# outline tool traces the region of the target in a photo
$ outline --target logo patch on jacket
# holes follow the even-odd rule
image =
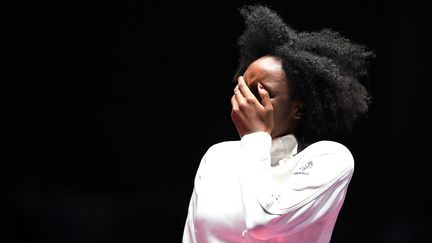
[[[308,162],[299,168],[298,171],[294,172],[293,175],[306,175],[310,174],[305,170],[311,169],[309,168],[313,167],[313,163],[314,162],[310,161]]]

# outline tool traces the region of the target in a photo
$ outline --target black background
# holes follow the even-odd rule
[[[1,102],[1,157],[2,203],[5,213],[1,218],[5,224],[2,242],[180,242],[196,169],[203,154],[210,145],[220,141],[237,139],[237,133],[230,119],[230,99],[233,87],[232,78],[237,66],[238,50],[235,42],[243,29],[243,22],[237,10],[241,5],[255,1],[203,1],[194,3],[157,1],[44,2],[34,1],[30,3],[9,2],[8,9],[2,8],[2,39],[8,41],[4,45],[0,92]],[[334,231],[332,242],[426,242],[426,226],[430,218],[429,180],[428,133],[431,111],[428,93],[429,73],[430,13],[423,4],[415,1],[371,1],[260,1],[277,10],[286,21],[299,31],[311,31],[329,27],[375,51],[377,57],[371,69],[371,92],[374,102],[369,116],[346,143],[356,159],[356,170],[344,205]]]

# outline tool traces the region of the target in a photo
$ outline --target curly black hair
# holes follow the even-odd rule
[[[294,84],[293,98],[303,102],[303,117],[294,133],[301,144],[309,144],[316,141],[327,139],[337,140],[343,138],[351,132],[361,116],[366,115],[371,102],[371,96],[367,89],[369,65],[375,54],[364,46],[354,43],[337,32],[327,28],[317,32],[299,32],[287,25],[275,11],[264,5],[247,5],[239,9],[245,21],[245,30],[237,41],[240,48],[239,66],[234,76],[234,80],[244,73],[248,66],[258,58],[268,55],[281,59],[283,69],[287,77]]]

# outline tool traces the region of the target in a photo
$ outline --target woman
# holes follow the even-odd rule
[[[234,78],[237,82],[232,99],[232,118],[241,140],[223,142],[211,146],[204,155],[198,168],[183,236],[183,242],[259,242],[328,243],[354,171],[354,159],[349,150],[336,140],[350,133],[360,117],[367,112],[370,102],[370,96],[363,84],[366,80],[369,61],[374,57],[373,53],[330,30],[309,33],[296,31],[286,25],[277,13],[264,6],[248,6],[241,9],[247,28],[239,39],[240,53],[239,67]]]

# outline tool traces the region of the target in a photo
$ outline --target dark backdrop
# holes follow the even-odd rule
[[[225,140],[237,139],[237,133],[230,119],[230,99],[233,87],[232,78],[237,66],[238,51],[236,41],[244,26],[237,10],[245,1],[203,1],[195,3],[156,1],[45,2],[33,1],[29,3],[10,2],[8,8],[2,8],[2,39],[9,41],[3,45],[5,61],[1,73],[1,180],[5,188],[2,192],[4,242],[180,242],[196,169],[203,154],[211,144]],[[426,222],[430,219],[429,174],[428,165],[431,159],[426,156],[430,107],[427,85],[430,80],[429,55],[430,13],[417,1],[262,1],[275,9],[297,30],[316,30],[327,27],[340,31],[344,35],[373,49],[377,56],[371,70],[371,91],[374,101],[368,120],[364,121],[346,143],[356,159],[356,171],[334,232],[332,242],[426,242]]]

